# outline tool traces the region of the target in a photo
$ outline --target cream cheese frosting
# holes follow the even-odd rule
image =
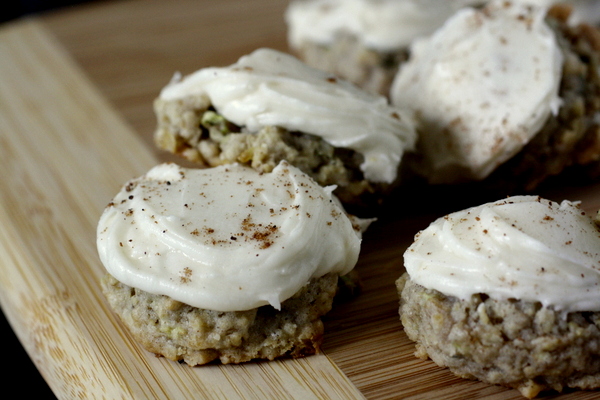
[[[169,163],[158,165],[142,176],[127,183],[115,197],[102,214],[97,227],[97,245],[100,258],[108,272],[124,284],[152,293],[166,295],[174,299],[199,308],[223,311],[241,311],[269,304],[278,309],[281,303],[296,293],[312,279],[329,273],[346,274],[354,267],[360,250],[361,230],[366,220],[349,219],[332,193],[333,187],[322,188],[301,171],[282,161],[271,173],[260,173],[248,167],[236,164],[206,169],[188,169]]]
[[[433,222],[430,226],[417,234],[414,242],[404,254],[405,267],[412,280],[421,285],[461,299],[467,299],[473,294],[484,293],[497,300],[517,299],[542,303],[546,307],[552,306],[555,310],[567,312],[586,311],[600,311],[600,232],[589,217],[584,214],[577,203],[566,201],[558,203],[535,196],[516,196],[450,214]]]
[[[392,183],[397,177],[398,169],[404,152],[413,149],[416,141],[416,134],[411,116],[389,104],[386,98],[370,94],[345,81],[334,78],[331,74],[309,67],[293,56],[270,49],[258,49],[231,66],[218,68],[205,68],[185,77],[177,77],[161,91],[160,98],[164,100],[175,100],[189,96],[202,96],[228,120],[254,133],[266,126],[278,126],[286,129],[320,136],[333,146],[352,149],[363,155],[365,159],[360,166],[365,178],[373,182]]]
[[[484,179],[499,166],[520,151],[538,132],[551,114],[556,114],[561,104],[558,92],[562,74],[563,57],[553,32],[544,20],[546,9],[503,1],[492,1],[484,9],[464,8],[459,11],[431,36],[414,42],[409,61],[402,65],[392,85],[390,96],[394,104],[414,111],[418,117],[417,123],[419,132],[418,152],[422,157],[416,169],[433,183],[454,183],[460,181]]]
[[[392,52],[407,48],[415,38],[428,35],[440,26],[457,8],[458,1],[420,0],[314,0],[310,1],[292,1],[286,10],[285,17],[288,28],[288,42],[292,48],[299,48],[306,42],[329,46],[334,43],[338,35],[344,33],[354,35],[368,48],[384,52]]]

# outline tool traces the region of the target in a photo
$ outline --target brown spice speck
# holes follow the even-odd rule
[[[182,275],[180,277],[180,281],[183,285],[184,284],[191,282],[192,271],[189,267],[185,267],[182,271]]]
[[[252,218],[249,214],[242,222],[241,229],[246,232],[251,232],[251,234],[248,238],[255,241],[259,242],[259,248],[264,249],[270,247],[273,243],[273,236],[277,233],[279,228],[273,224],[269,224],[265,226],[261,224],[257,224],[252,221]]]

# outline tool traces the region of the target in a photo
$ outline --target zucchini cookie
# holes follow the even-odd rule
[[[391,98],[393,103],[416,113],[419,138],[415,155],[406,160],[413,172],[431,184],[451,184],[485,181],[487,186],[500,188],[501,195],[531,192],[550,176],[562,174],[570,166],[596,166],[600,158],[600,126],[598,118],[600,110],[600,34],[596,28],[584,24],[572,25],[564,8],[556,7],[547,12],[546,8],[507,1],[491,1],[483,8],[462,8],[431,36],[413,42],[410,59],[402,65],[392,85]]]
[[[288,42],[290,49],[309,65],[335,74],[356,84],[369,92],[381,94],[387,96],[393,79],[397,72],[398,66],[408,58],[410,45],[416,38],[429,35],[442,25],[460,6],[474,1],[462,0],[313,0],[295,0],[290,3],[285,14],[285,19],[288,29]]]
[[[406,271],[396,282],[400,300],[400,317],[407,336],[416,343],[416,357],[430,358],[441,367],[447,367],[457,376],[518,389],[525,397],[532,398],[546,390],[561,391],[565,388],[600,389],[600,230],[588,216],[584,215],[578,204],[567,201],[557,203],[535,196],[516,196],[450,214],[437,220],[416,235],[414,242],[403,255]]]
[[[309,67],[293,56],[270,49],[259,49],[230,66],[201,69],[185,77],[178,76],[162,90],[154,105],[158,125],[154,137],[158,147],[205,166],[214,166],[238,162],[262,172],[269,172],[283,159],[311,176],[322,186],[336,185],[335,195],[346,205],[358,204],[363,205],[375,204],[398,183],[401,164],[404,153],[414,148],[416,135],[412,117],[389,105],[385,97],[368,94],[349,83],[322,71]]]
[[[286,356],[296,357],[310,355],[318,351],[323,339],[322,316],[330,310],[338,287],[338,278],[351,272],[357,262],[362,232],[370,221],[348,216],[332,193],[332,187],[323,188],[298,169],[282,161],[270,173],[261,173],[246,166],[235,164],[203,169],[186,169],[170,163],[158,165],[142,176],[127,183],[108,205],[98,222],[97,241],[99,256],[107,271],[102,283],[104,294],[133,337],[149,351],[170,359],[196,365],[218,360],[223,363],[238,363],[256,359],[273,359]]]

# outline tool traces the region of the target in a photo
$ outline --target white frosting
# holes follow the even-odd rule
[[[567,201],[557,203],[534,196],[518,196],[453,213],[437,220],[415,237],[415,241],[404,254],[405,266],[412,280],[421,285],[465,300],[473,294],[484,293],[495,299],[504,300],[513,298],[528,301],[539,301],[545,306],[552,306],[557,310],[568,312],[583,311],[600,311],[600,232],[589,217],[584,215],[578,204]]]
[[[288,27],[288,41],[291,47],[299,49],[305,42],[326,45],[333,44],[340,33],[355,35],[366,47],[383,52],[392,52],[405,49],[415,38],[428,35],[438,28],[456,10],[458,1],[420,0],[313,0],[309,1],[292,1],[286,11],[285,17]]]
[[[392,183],[396,178],[399,165],[404,151],[412,149],[416,140],[414,126],[409,116],[390,106],[385,97],[368,94],[347,82],[334,78],[329,74],[310,67],[290,55],[269,49],[259,49],[228,67],[202,69],[182,79],[172,82],[161,91],[160,97],[168,101],[189,96],[206,96],[219,113],[232,122],[253,132],[259,131],[262,127],[271,125],[319,136],[335,147],[354,149],[365,156],[361,168],[366,179],[376,182]]]
[[[124,186],[101,216],[97,230],[97,245],[100,258],[109,273],[123,283],[152,293],[164,295],[196,307],[221,311],[237,311],[250,309],[269,304],[278,309],[283,301],[295,294],[312,278],[331,273],[345,274],[355,266],[360,248],[360,232],[343,211],[332,193],[333,187],[322,188],[298,169],[282,162],[270,173],[261,174],[254,170],[237,164],[207,169],[186,169],[173,164],[161,164]]]
[[[460,180],[483,179],[500,165],[520,151],[541,128],[551,113],[556,113],[561,104],[558,93],[562,72],[563,57],[554,34],[544,21],[545,13],[543,9],[497,1],[491,3],[482,11],[470,8],[460,10],[429,38],[416,41],[411,49],[412,53],[410,60],[402,66],[392,85],[391,96],[393,104],[416,111],[419,136],[418,152],[424,157],[418,169],[433,183],[452,183]]]

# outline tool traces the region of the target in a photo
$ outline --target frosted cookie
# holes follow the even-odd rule
[[[387,95],[392,81],[400,64],[408,58],[408,49],[413,40],[422,36],[428,36],[443,24],[445,20],[455,12],[460,5],[473,3],[473,1],[397,0],[295,0],[290,3],[285,14],[285,19],[288,29],[288,42],[290,49],[309,65],[331,72],[371,92]]]
[[[323,188],[295,167],[282,161],[269,173],[261,173],[248,167],[236,164],[204,169],[186,169],[173,164],[158,165],[142,176],[127,183],[105,209],[98,223],[97,244],[100,259],[108,272],[101,284],[109,303],[136,340],[148,350],[169,359],[196,365],[218,360],[223,363],[238,363],[256,359],[272,359],[285,356],[299,357],[316,353],[322,343],[323,327],[321,317],[330,310],[338,285],[338,277],[351,273],[358,258],[362,231],[370,221],[347,216],[329,187]]]
[[[314,178],[321,186],[336,185],[336,196],[345,203],[369,203],[397,184],[400,166],[404,153],[414,148],[416,135],[412,119],[396,108],[390,106],[384,97],[371,95],[327,73],[309,67],[293,56],[269,49],[259,49],[230,66],[201,69],[185,77],[178,76],[162,90],[155,103],[158,124],[155,134],[157,146],[203,165],[214,166],[236,162],[248,165],[262,172],[269,172],[282,160],[286,160]]]
[[[510,185],[513,192],[520,190],[531,191],[549,176],[559,174],[570,165],[594,165],[600,158],[600,130],[597,116],[600,109],[600,80],[597,73],[600,62],[600,35],[596,29],[586,25],[573,26],[540,8],[508,1],[491,1],[484,9],[462,8],[430,37],[415,41],[411,49],[411,59],[401,67],[392,85],[391,96],[393,103],[416,113],[419,133],[417,156],[409,160],[413,171],[433,184],[452,184],[485,180],[489,182]]]
[[[449,368],[457,376],[518,389],[526,397],[531,398],[546,390],[560,391],[564,388],[596,389],[600,386],[600,230],[576,203],[565,201],[558,203],[534,196],[516,196],[450,214],[437,220],[415,236],[415,241],[404,253],[405,274],[396,282],[400,299],[400,317],[407,336],[416,343],[416,355],[421,358],[430,358],[440,366]]]

